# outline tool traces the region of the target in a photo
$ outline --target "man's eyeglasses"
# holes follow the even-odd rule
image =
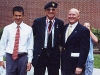
[[[54,7],[53,9],[49,9],[48,7],[47,11],[51,11],[49,10],[55,11]]]

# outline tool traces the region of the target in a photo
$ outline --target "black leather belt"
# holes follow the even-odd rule
[[[17,55],[19,56],[17,57],[20,57],[28,54],[26,53],[21,53]],[[12,55],[12,54],[7,53],[7,54]]]
[[[28,54],[26,53],[21,53],[17,55],[19,56],[17,57],[20,57]]]

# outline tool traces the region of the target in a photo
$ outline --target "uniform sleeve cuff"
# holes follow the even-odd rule
[[[28,58],[28,62],[32,63],[32,59],[30,58]]]

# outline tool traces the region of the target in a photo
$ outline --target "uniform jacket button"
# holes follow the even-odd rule
[[[39,54],[38,56],[40,56]]]

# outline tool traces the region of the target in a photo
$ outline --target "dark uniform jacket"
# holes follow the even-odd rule
[[[64,30],[63,37],[62,35],[63,39],[62,37],[63,41],[63,48],[61,58],[61,67],[62,71],[64,71],[68,73],[75,73],[76,66],[77,67],[84,69],[85,64],[89,50],[90,43],[89,38],[90,40],[90,33],[88,29],[80,24],[79,22],[73,31],[68,38],[65,44],[65,33],[67,28],[69,24],[65,25]],[[79,53],[79,58],[78,56],[76,57],[72,55],[74,54],[75,56],[75,53]]]
[[[42,51],[43,51],[45,39],[45,35],[46,25],[46,17],[47,16],[35,19],[33,25],[32,24],[34,39],[34,44],[33,57],[33,61],[32,62],[33,66],[36,66],[36,64],[38,60],[41,56]],[[60,40],[62,29],[64,24],[62,20],[55,18],[54,29],[54,45],[52,55],[52,59],[56,64],[59,68],[60,62],[60,52],[59,48]]]

